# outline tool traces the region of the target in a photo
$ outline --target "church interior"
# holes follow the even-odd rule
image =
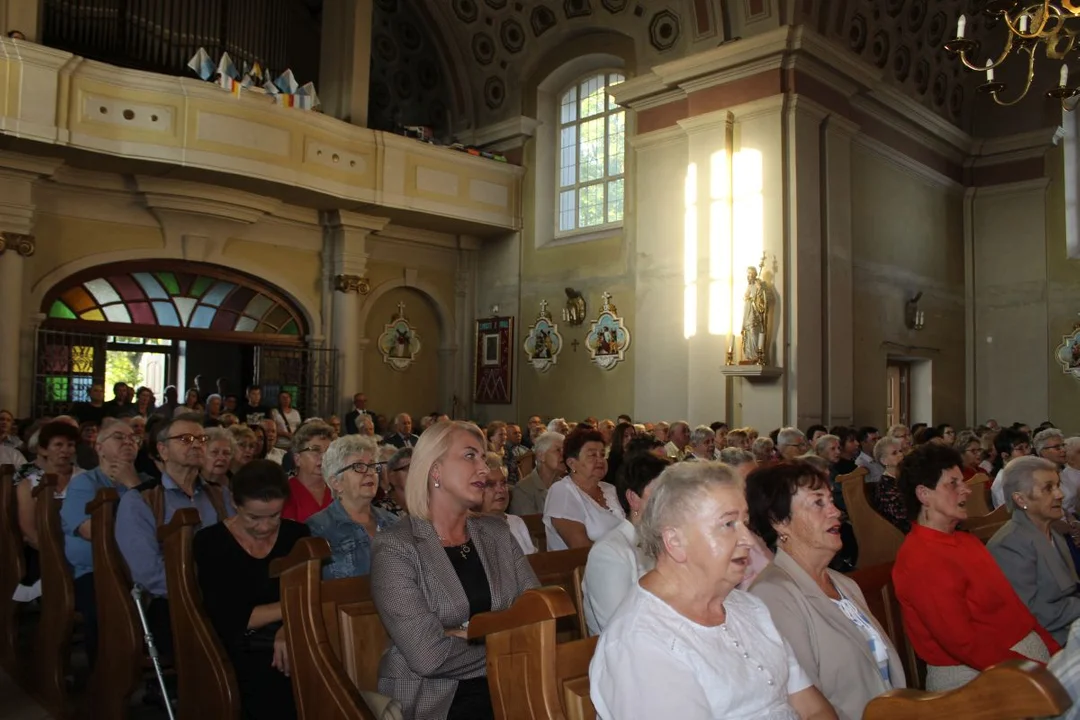
[[[419,448],[417,436],[446,419],[469,421],[529,456],[528,467],[506,460],[511,485],[542,466],[538,438],[598,423],[610,455],[625,432],[654,433],[673,460],[720,457],[723,437],[772,438],[768,457],[788,461],[783,444],[821,457],[816,426],[850,459],[891,468],[876,455],[876,439],[931,440],[977,427],[975,474],[1001,470],[990,431],[1021,432],[1039,456],[1056,427],[1079,488],[1080,382],[1080,66],[1073,51],[1080,8],[1068,0],[0,0],[0,406],[1,444],[47,419],[120,402],[148,420],[152,408],[239,413],[241,426],[277,419],[286,471],[320,477],[295,446],[287,409],[329,422],[337,435],[382,435],[377,459],[355,454],[341,472],[371,463],[391,494],[398,448]],[[528,652],[552,652],[547,632],[593,644],[565,656],[576,677],[524,673],[574,718],[593,718],[587,657],[602,658],[608,641],[587,629],[580,592],[586,554],[567,567],[532,563],[541,584],[578,588],[576,600],[540,594]],[[872,531],[848,522],[878,502],[869,486],[853,500],[832,459],[832,496],[843,514],[843,550],[859,547],[842,572],[895,561],[904,535],[876,515]],[[358,652],[344,670],[308,658],[336,699],[385,688],[375,660],[333,635],[334,654]],[[542,505],[528,513],[539,556],[580,551]],[[934,689],[934,662],[899,639],[910,688]],[[381,648],[387,636],[370,608],[332,620]],[[25,496],[0,502],[18,543],[35,544],[18,509]],[[497,718],[550,717],[500,696],[492,679]],[[1014,504],[991,475],[982,489],[986,516]],[[876,617],[898,575],[861,586]],[[21,682],[15,645],[4,645],[0,665]],[[282,589],[302,576],[292,554],[281,570]],[[792,698],[798,717],[849,717],[824,687],[838,714],[816,715]],[[404,717],[470,717],[418,709],[405,702]],[[363,710],[319,717],[375,718],[367,696]],[[47,692],[31,690],[35,700],[60,717]],[[1064,713],[1058,688],[1039,697]],[[1004,676],[1001,688],[1046,681]],[[27,569],[13,563],[0,577],[17,581]],[[601,718],[630,717],[598,704]],[[1065,502],[1077,521],[1076,489]],[[340,496],[329,478],[326,505]],[[513,652],[488,638],[488,652]]]

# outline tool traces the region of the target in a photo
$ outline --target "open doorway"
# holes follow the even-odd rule
[[[162,338],[147,338],[109,335],[106,344],[105,383],[107,391],[120,381],[133,388],[148,387],[160,403],[164,395],[164,388],[173,382],[177,360],[177,343],[170,339]]]
[[[886,425],[902,424],[910,427],[912,423],[922,423],[933,424],[932,361],[926,358],[908,357],[890,357],[887,362],[886,405]]]

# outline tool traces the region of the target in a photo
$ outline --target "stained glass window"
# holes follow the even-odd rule
[[[63,320],[82,320],[137,325],[296,336],[301,334],[302,322],[294,310],[253,284],[247,285],[215,275],[212,271],[139,272],[108,274],[73,285],[54,295],[47,310],[48,317]]]

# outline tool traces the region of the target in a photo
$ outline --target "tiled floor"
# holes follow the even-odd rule
[[[52,717],[20,689],[7,674],[0,670],[0,720],[46,720]]]

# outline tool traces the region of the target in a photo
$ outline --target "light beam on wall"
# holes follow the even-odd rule
[[[750,267],[758,267],[762,258],[764,239],[763,166],[762,152],[751,149],[743,149],[733,155],[732,166],[732,266],[729,275],[732,279],[732,311],[733,327],[741,327],[744,311],[744,297],[747,286],[746,270]]]
[[[731,191],[731,167],[727,150],[713,152],[710,161],[709,290],[709,306],[708,331],[710,335],[727,335],[731,328],[731,238],[732,234]]]
[[[684,190],[684,203],[685,207],[684,224],[684,338],[689,339],[697,333],[697,275],[698,253],[697,188],[697,163],[688,164]]]

